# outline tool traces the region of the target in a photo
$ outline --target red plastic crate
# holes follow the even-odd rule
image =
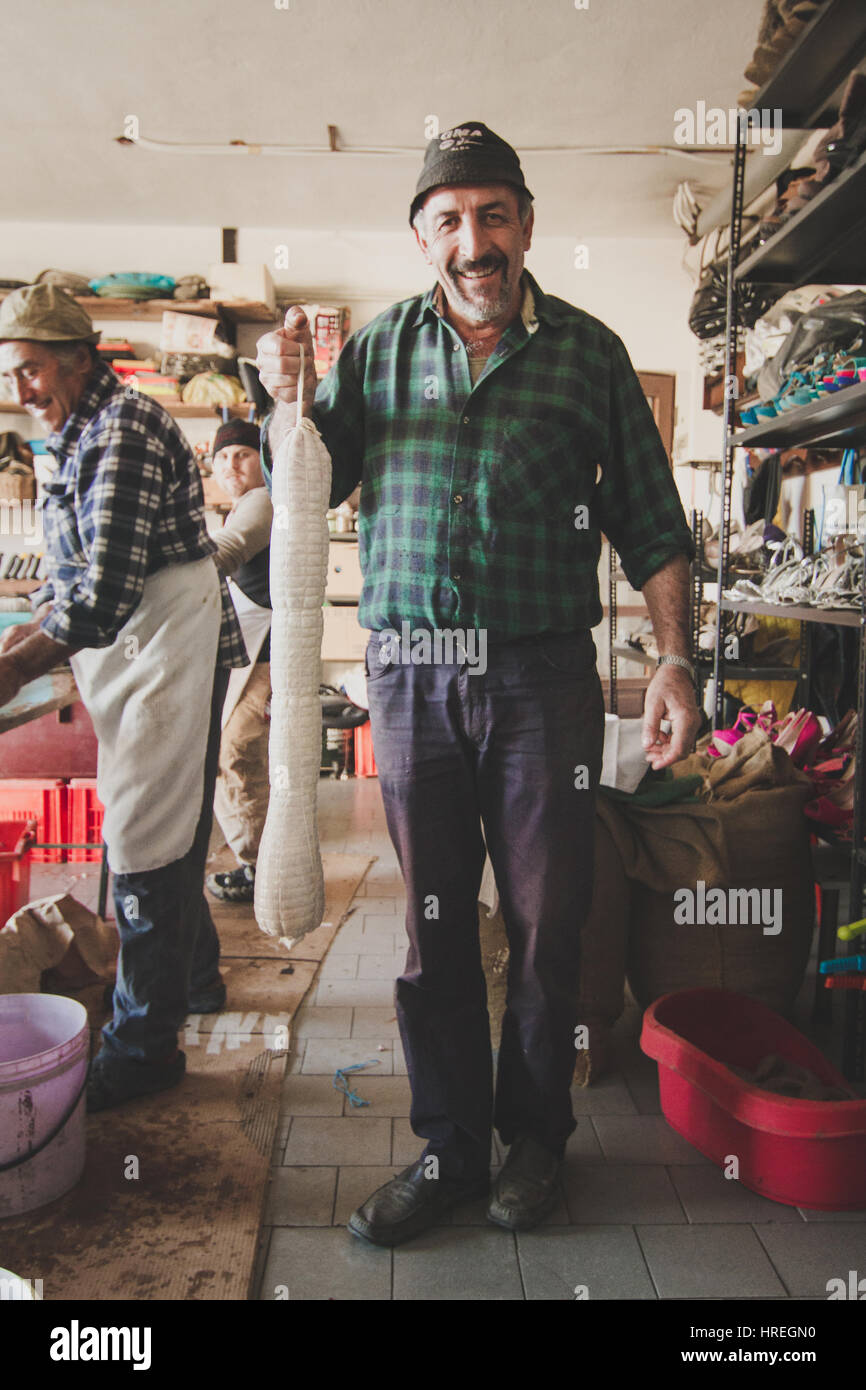
[[[356,727],[354,731],[355,775],[359,777],[374,777],[378,775],[374,754],[371,725],[369,720],[362,725]]]
[[[69,781],[67,789],[67,812],[68,840],[73,843],[90,843],[94,848],[68,850],[69,859],[76,862],[101,860],[101,845],[104,808],[97,795],[97,779],[75,778]]]
[[[36,823],[36,840],[45,842],[58,843],[66,840],[66,786],[61,779],[22,778],[18,779],[3,779],[0,783],[0,817],[5,821],[19,823],[19,829],[23,823],[33,819]],[[66,852],[58,849],[31,851],[31,862],[42,863],[46,862],[59,863],[65,861]]]
[[[36,821],[32,820],[23,823],[19,820],[0,820],[0,929],[4,926],[9,917],[28,901],[30,896],[30,863],[32,852],[29,847],[32,840],[36,838]]]
[[[779,1015],[752,998],[722,989],[691,989],[662,996],[644,1013],[641,1049],[658,1062],[661,1107],[670,1125],[713,1162],[724,1167],[732,1155],[739,1157],[739,1183],[779,1203],[821,1210],[862,1210],[866,1204],[866,1099],[858,1098],[844,1078],[810,1040]],[[811,1101],[776,1095],[743,1079],[733,1068],[753,1070],[758,1061],[773,1053],[809,1069],[824,1083],[850,1093],[850,1101]]]

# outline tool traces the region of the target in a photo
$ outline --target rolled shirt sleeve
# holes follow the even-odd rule
[[[678,554],[694,559],[694,544],[665,449],[639,380],[622,341],[614,335],[611,347],[609,393],[609,447],[596,492],[596,518],[600,527],[618,553],[630,585],[638,590],[666,563]]]

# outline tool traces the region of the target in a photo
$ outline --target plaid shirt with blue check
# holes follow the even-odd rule
[[[49,435],[46,448],[57,458],[58,469],[46,486],[43,516],[48,582],[31,598],[34,605],[49,601],[53,604],[40,629],[59,643],[74,649],[110,646],[140,602],[146,578],[169,565],[183,565],[217,553],[206,529],[202,484],[193,453],[174,421],[158,403],[141,393],[127,392],[106,364],[97,362],[75,409],[61,430]],[[225,581],[221,579],[222,614],[217,663],[228,668],[248,665],[248,656]]]

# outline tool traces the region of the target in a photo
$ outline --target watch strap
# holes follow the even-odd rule
[[[658,666],[667,665],[672,665],[681,667],[688,672],[693,682],[696,677],[696,673],[694,665],[687,658],[672,654],[664,654],[659,656],[658,661]]]

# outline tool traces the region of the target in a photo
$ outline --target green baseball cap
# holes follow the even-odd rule
[[[52,284],[38,283],[15,290],[8,294],[0,305],[0,341],[21,340],[50,342],[79,341],[96,344],[102,334],[94,330],[92,321],[87,313],[66,290]]]

